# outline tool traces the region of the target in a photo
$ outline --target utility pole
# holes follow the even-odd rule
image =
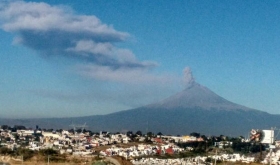
[[[217,155],[217,150],[216,148],[215,159],[214,165],[216,165]]]
[[[260,155],[259,159],[261,162],[262,158],[262,144],[263,143],[259,142],[260,150]]]

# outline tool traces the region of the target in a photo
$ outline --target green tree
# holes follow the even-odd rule
[[[0,147],[0,154],[3,155],[9,155],[13,154],[13,151],[10,149],[6,147]]]
[[[6,130],[10,129],[11,128],[7,125],[3,125],[2,124],[1,129]]]
[[[160,132],[158,132],[157,135],[161,137],[163,134]]]
[[[190,133],[190,136],[193,136],[197,138],[200,137],[200,133],[194,132]]]
[[[19,156],[23,156],[23,160],[28,160],[32,158],[34,156],[35,152],[32,150],[24,148],[21,148],[17,149],[15,154]]]
[[[141,131],[137,131],[135,134],[137,135],[142,136],[142,132]]]
[[[126,135],[129,137],[133,136],[133,132],[131,131],[127,131]]]
[[[47,161],[49,158],[49,161],[56,162],[65,162],[66,160],[67,155],[65,154],[58,154],[60,153],[56,150],[50,148],[48,149],[44,149],[39,151],[39,154],[45,157],[45,161]]]
[[[147,137],[152,137],[153,135],[153,133],[152,132],[148,132],[147,135]]]
[[[44,155],[57,155],[58,153],[58,151],[50,148],[46,149],[43,149],[39,151],[39,154]]]
[[[26,130],[26,127],[22,125],[16,125],[13,127],[17,130]]]
[[[213,161],[211,157],[207,157],[205,161],[207,163],[211,163]]]

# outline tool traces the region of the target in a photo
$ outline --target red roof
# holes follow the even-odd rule
[[[164,151],[168,154],[173,154],[174,152],[172,148],[170,147]]]

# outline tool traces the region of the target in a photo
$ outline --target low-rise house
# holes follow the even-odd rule
[[[32,136],[34,134],[34,130],[17,130],[17,134],[20,136]]]

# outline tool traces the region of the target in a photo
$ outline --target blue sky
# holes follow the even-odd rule
[[[44,1],[0,1],[0,92],[1,117],[8,117],[12,118],[81,116],[103,114],[134,108],[160,100],[184,89],[184,83],[189,76],[184,76],[183,70],[187,67],[191,68],[195,80],[230,101],[274,114],[278,114],[280,93],[279,46],[280,22],[280,1],[151,1],[101,0],[65,1],[48,0]]]

